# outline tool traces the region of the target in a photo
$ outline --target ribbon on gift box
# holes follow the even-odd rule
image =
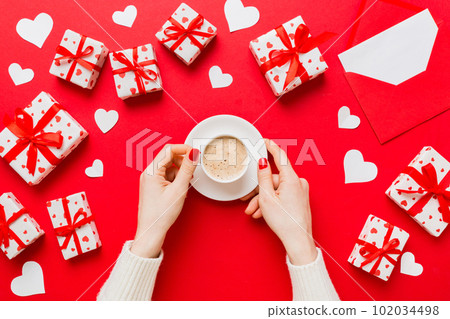
[[[94,221],[93,215],[87,216],[87,212],[85,212],[82,207],[76,212],[72,220],[68,206],[68,202],[67,198],[63,198],[62,203],[64,211],[64,216],[67,222],[67,225],[55,228],[56,235],[59,236],[66,237],[60,249],[66,249],[72,237],[73,237],[76,249],[79,254],[83,254],[82,250],[79,237],[76,231],[79,228],[93,221]]]
[[[33,118],[28,113],[21,109],[16,109],[14,120],[13,120],[6,114],[3,121],[4,125],[18,138],[17,142],[3,158],[9,163],[17,157],[28,146],[30,146],[27,155],[27,162],[26,166],[30,174],[34,176],[37,163],[37,151],[39,150],[51,165],[56,165],[61,161],[51,151],[48,147],[55,147],[59,149],[62,145],[63,141],[63,136],[59,133],[49,133],[43,132],[43,130],[63,107],[59,103],[54,103],[36,124],[33,128]]]
[[[388,229],[383,241],[382,247],[380,248],[373,244],[365,241],[358,238],[356,243],[362,246],[359,251],[360,255],[365,258],[365,261],[361,263],[361,267],[363,267],[371,262],[376,261],[369,272],[369,273],[373,275],[375,274],[383,258],[386,258],[390,263],[394,265],[397,261],[389,255],[397,255],[401,254],[401,250],[397,249],[400,243],[400,242],[397,238],[391,239],[392,234],[394,226],[388,223]]]
[[[199,36],[208,38],[213,36],[213,34],[199,31],[197,30],[202,26],[204,22],[204,18],[200,15],[196,16],[189,24],[187,28],[185,28],[177,21],[171,17],[167,20],[172,23],[172,26],[167,27],[163,32],[168,38],[160,41],[162,43],[164,43],[173,40],[177,41],[171,45],[170,50],[173,51],[188,37],[196,47],[197,46],[201,51],[205,47],[193,36]]]
[[[281,67],[288,62],[290,63],[284,85],[283,90],[297,77],[300,77],[302,83],[309,81],[309,75],[299,59],[300,55],[308,52],[319,46],[321,44],[327,41],[336,35],[335,33],[325,32],[316,37],[309,37],[309,29],[305,24],[300,24],[295,31],[294,40],[294,47],[292,44],[290,38],[282,24],[275,29],[276,32],[286,49],[276,49],[269,52],[269,60],[260,65],[260,71],[264,74],[275,67]]]
[[[4,208],[4,206],[0,204],[0,245],[3,244],[5,248],[9,248],[9,242],[10,238],[16,241],[18,245],[18,249],[24,249],[26,246],[18,236],[11,230],[10,225],[27,212],[25,208],[23,208],[17,212],[13,213],[9,219],[6,219],[6,214]]]
[[[402,173],[410,176],[420,187],[416,190],[410,189],[396,189],[398,191],[410,194],[424,194],[408,211],[407,209],[408,214],[414,217],[420,212],[433,196],[436,196],[439,203],[439,211],[442,215],[445,222],[450,224],[450,191],[445,190],[450,187],[450,172],[447,173],[442,179],[440,183],[438,183],[436,168],[430,163],[421,167],[422,174],[416,169],[410,166],[407,167]]]
[[[56,48],[56,53],[62,56],[54,59],[54,60],[59,62],[63,60],[73,61],[66,76],[66,80],[70,81],[71,78],[75,70],[77,64],[78,64],[91,71],[94,70],[99,71],[101,70],[99,66],[91,62],[85,60],[84,58],[90,56],[94,51],[93,46],[88,46],[83,50],[84,45],[87,37],[82,34],[76,53],[74,54],[64,47],[60,45]]]
[[[152,81],[157,81],[158,75],[155,71],[143,68],[146,66],[153,65],[158,65],[155,59],[138,62],[139,57],[138,54],[137,47],[132,49],[132,59],[131,61],[127,58],[123,52],[114,52],[112,56],[127,67],[113,70],[113,75],[119,75],[131,71],[135,72],[135,80],[137,84],[139,94],[145,94],[146,92],[144,83],[143,78]]]

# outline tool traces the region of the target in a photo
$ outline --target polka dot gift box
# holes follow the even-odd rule
[[[112,67],[115,85],[118,96],[122,99],[126,99],[132,97],[162,90],[162,83],[159,69],[156,58],[155,50],[151,44],[144,45],[120,51],[110,53],[109,55]]]
[[[70,30],[66,30],[60,44],[56,49],[56,55],[53,61],[49,72],[54,75],[87,89],[92,89],[95,85],[100,72],[108,54],[108,50],[103,43]]]
[[[26,248],[33,243],[44,234],[44,232],[33,218],[29,214],[28,212],[12,193],[5,193],[0,196],[0,248],[10,260],[20,254]]]
[[[59,162],[71,153],[88,134],[86,130],[49,94],[45,92],[41,92],[28,106],[23,109],[16,109],[14,117],[5,116],[3,121],[6,128],[0,132],[0,156],[9,163],[12,168],[30,185],[35,185],[41,182],[56,166]]]
[[[436,237],[440,236],[450,222],[450,213],[449,209],[450,201],[450,163],[431,147],[428,146],[423,148],[420,152],[404,170],[400,174],[386,192],[387,196],[391,198],[396,204],[404,210],[420,225],[429,233]]]
[[[388,280],[396,264],[409,237],[409,234],[400,228],[396,227],[389,223],[373,215],[370,214],[359,236],[352,252],[348,260],[353,265],[383,280]]]
[[[326,71],[328,67],[323,58],[317,46],[325,42],[334,36],[335,33],[325,32],[316,37],[310,37],[309,28],[305,25],[301,15],[285,23],[250,42],[250,49],[255,58],[262,73],[266,78],[276,96],[280,96],[294,89],[303,83],[316,77]]]
[[[199,55],[203,50],[217,34],[217,28],[208,21],[206,19],[184,3],[182,3],[156,34],[157,39],[170,50],[187,65],[191,64]]]
[[[102,246],[94,219],[84,192],[80,192],[66,197],[47,202],[47,207],[64,259],[67,260],[98,248]]]

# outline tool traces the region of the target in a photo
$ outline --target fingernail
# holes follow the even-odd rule
[[[261,170],[267,168],[268,164],[268,162],[266,158],[260,158],[258,162],[259,169]]]
[[[189,154],[189,158],[192,162],[196,162],[198,160],[200,153],[201,152],[197,149],[193,148],[190,152]]]

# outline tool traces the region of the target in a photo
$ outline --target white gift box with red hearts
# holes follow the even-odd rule
[[[408,174],[401,173],[387,190],[386,195],[394,201],[397,205],[410,214],[411,217],[429,233],[436,237],[440,236],[444,230],[449,224],[443,220],[443,215],[440,210],[440,204],[436,195],[432,195],[420,185]],[[433,166],[436,173],[438,183],[441,183],[444,177],[448,175],[450,170],[450,163],[435,150],[431,146],[426,146],[420,152],[411,162],[408,166],[416,170],[421,173],[423,168],[430,164]],[[415,206],[423,197],[428,195],[429,199],[424,205],[420,205],[417,214],[414,214]],[[449,185],[445,185],[446,190],[450,191]]]
[[[102,246],[92,213],[85,193],[81,192],[72,195],[47,202],[47,208],[54,228],[57,234],[57,239],[61,249],[63,256],[66,260],[87,252],[92,251]],[[73,231],[66,232],[65,236],[58,236],[60,229],[72,225]],[[67,248],[61,248],[67,239],[68,243]],[[76,227],[76,223],[82,221],[81,227]]]
[[[92,65],[87,67],[79,63],[73,58],[68,58],[60,59],[63,57],[69,57],[69,55],[60,54],[56,54],[49,71],[51,74],[87,89],[92,89],[95,85],[101,70],[109,51],[103,43],[70,30],[66,30],[60,44],[60,46],[68,50],[73,55],[84,52],[89,54],[80,56],[81,59]]]
[[[189,65],[199,56],[202,51],[211,41],[217,34],[217,28],[208,21],[203,18],[203,22],[197,28],[193,29],[195,32],[199,32],[199,34],[192,33],[192,37],[199,43],[195,44],[189,36],[184,36],[180,44],[179,41],[181,36],[171,40],[163,31],[168,30],[165,32],[171,34],[167,28],[173,28],[174,24],[169,20],[166,21],[162,27],[156,34],[157,39],[170,50],[174,52],[176,56],[182,60],[185,64]],[[195,19],[200,15],[197,12],[184,3],[182,3],[171,16],[171,19],[173,19],[185,29],[187,29],[191,23],[196,23]]]
[[[387,222],[373,215],[369,215],[350,256],[347,261],[356,267],[360,268],[369,273],[373,270],[373,275],[383,280],[387,281],[390,277],[393,270],[409,237],[409,234],[401,228],[394,226]],[[377,249],[381,249],[387,242],[397,240],[398,240],[398,245],[394,248],[401,253],[393,253],[380,256],[376,258],[367,264],[362,266],[362,264],[368,259],[364,255],[364,248],[362,243],[368,243],[374,245]],[[394,262],[389,261],[385,256],[390,257]],[[391,226],[392,230],[390,237],[388,233]],[[378,262],[379,263],[378,267],[374,268]]]
[[[123,53],[128,60],[133,63],[147,63],[154,60],[154,64],[146,65],[141,66],[144,70],[148,70],[156,74],[155,80],[152,80],[141,78],[143,86],[142,93],[139,89],[138,82],[138,74],[132,70],[118,73],[113,75],[118,96],[122,99],[126,99],[132,97],[148,93],[162,90],[162,82],[154,48],[151,44],[146,44],[132,49],[128,49],[120,51],[116,51],[116,53]],[[114,52],[111,52],[109,55],[113,72],[122,69],[126,69],[128,66],[120,62],[114,56]]]
[[[41,133],[58,133],[63,137],[62,144],[60,148],[48,146],[49,151],[59,160],[62,160],[71,153],[73,149],[77,147],[81,141],[85,139],[88,135],[87,131],[64,109],[60,109],[44,128]],[[38,149],[37,154],[36,167],[34,172],[30,172],[26,166],[28,157],[27,153],[30,146],[28,146],[10,162],[10,166],[30,185],[35,185],[41,182],[56,166],[51,164],[43,154]],[[23,109],[33,119],[33,128],[38,123],[53,106],[54,104],[59,105],[57,101],[49,94],[45,92],[41,92],[28,106]],[[0,156],[4,158],[14,147],[20,138],[13,133],[8,128],[4,128],[0,133]]]
[[[270,60],[269,53],[274,50],[285,50],[286,48],[282,41],[280,39],[275,29],[272,29],[271,31],[255,39],[250,42],[250,49],[259,66]],[[289,71],[290,62],[288,62],[281,67],[274,67],[265,73],[265,77],[272,89],[275,95],[279,96],[291,91],[303,83],[298,75],[285,89],[284,87],[288,69]],[[309,80],[313,79],[327,70],[328,67],[321,54],[320,50],[317,47],[306,53],[299,54],[299,59],[307,73]],[[297,16],[297,17],[283,24],[282,25],[288,35],[292,45],[295,47],[294,36],[299,25],[305,24],[301,16]]]
[[[40,227],[36,221],[32,218],[26,210],[20,213],[25,208],[12,193],[5,193],[0,196],[0,210],[4,210],[0,214],[4,212],[4,216],[8,229],[8,234],[2,234],[9,237],[8,246],[6,248],[4,237],[0,244],[0,248],[10,260],[11,259],[17,256],[40,237],[45,233]],[[22,242],[20,243],[13,237],[17,237]],[[0,229],[0,236],[2,232],[2,229]]]

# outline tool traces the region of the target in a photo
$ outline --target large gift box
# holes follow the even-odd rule
[[[60,44],[56,49],[56,55],[53,61],[49,72],[54,75],[80,86],[84,88],[92,89],[95,85],[101,69],[107,57],[108,50],[103,43],[93,39],[70,30],[66,30]]]
[[[88,134],[86,130],[49,94],[45,92],[41,92],[28,106],[23,109],[16,109],[14,118],[12,120],[9,116],[5,116],[4,121],[6,128],[0,132],[0,156],[4,158],[10,165],[29,185],[35,185],[39,183],[55,168],[57,164],[69,154]]]
[[[423,148],[420,152],[404,170],[400,174],[386,192],[387,196],[391,198],[396,204],[404,210],[420,225],[428,232],[432,235],[437,237],[441,235],[450,222],[450,213],[449,209],[450,201],[450,163],[431,147],[429,146]]]
[[[91,211],[84,192],[80,192],[72,195],[47,202],[47,207],[64,259],[66,260],[96,249],[102,246],[92,212]]]
[[[387,281],[389,278],[410,235],[400,228],[396,227],[389,223],[373,215],[370,214],[359,236],[352,252],[348,260],[353,265],[383,280]]]
[[[328,67],[323,58],[317,46],[323,43],[335,35],[335,33],[325,32],[316,37],[310,37],[309,29],[305,24],[301,16],[297,17],[285,23],[250,42],[250,49],[256,60],[262,73],[266,78],[276,96],[282,95],[294,89],[301,84],[314,78],[326,71]]]
[[[44,232],[23,206],[12,193],[5,193],[0,196],[0,248],[10,260],[15,257],[44,234]]]
[[[182,3],[156,34],[157,39],[170,50],[187,65],[191,64],[198,56],[202,51],[217,34],[217,28],[199,14],[194,10],[184,3]]]
[[[121,99],[125,99],[151,92],[162,90],[162,83],[159,69],[156,58],[155,50],[151,44],[148,44],[129,49],[110,53],[109,55],[112,67],[117,94]]]

